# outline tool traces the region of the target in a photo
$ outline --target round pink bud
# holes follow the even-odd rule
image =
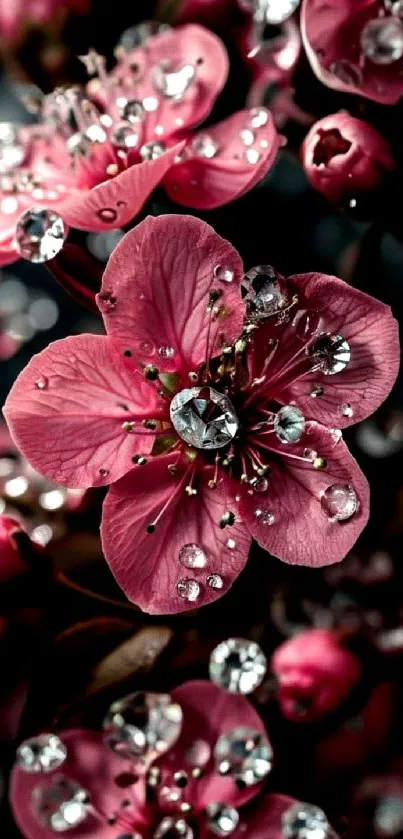
[[[302,163],[308,179],[312,186],[327,197],[331,201],[337,202],[355,195],[359,192],[376,188],[381,184],[385,171],[395,169],[395,163],[390,146],[382,137],[377,130],[365,122],[355,118],[343,111],[328,116],[317,122],[308,133],[302,146]]]

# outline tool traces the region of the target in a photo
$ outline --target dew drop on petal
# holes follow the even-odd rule
[[[301,802],[297,802],[288,809],[282,814],[282,834],[285,839],[326,839],[329,834],[329,824],[325,814],[319,807]]]
[[[19,768],[25,772],[34,774],[51,772],[57,769],[63,764],[67,757],[67,749],[60,738],[57,735],[44,733],[24,741],[17,749],[16,758]]]
[[[162,359],[170,359],[174,356],[175,352],[174,348],[170,346],[166,345],[159,346],[158,353]]]
[[[342,438],[342,432],[340,429],[336,428],[329,428],[328,430],[331,437],[333,443],[335,444],[339,443]]]
[[[360,41],[361,47],[366,57],[376,64],[381,65],[388,65],[401,59],[403,55],[403,22],[397,17],[392,16],[390,17],[381,17],[375,18],[367,22],[361,33]]]
[[[245,275],[242,282],[243,293],[249,316],[259,321],[279,312],[287,304],[287,298],[281,283],[281,279],[274,269],[270,266],[266,265],[259,265],[249,270]]]
[[[264,492],[268,489],[269,484],[268,480],[264,477],[258,477],[252,479],[250,483],[251,489],[252,487],[253,492]]]
[[[195,68],[193,64],[185,64],[177,70],[171,70],[162,65],[155,67],[152,74],[152,78],[153,84],[157,92],[161,94],[164,98],[172,100],[176,102],[180,101],[193,82],[195,75]]]
[[[332,63],[329,67],[329,71],[344,84],[354,87],[360,87],[363,81],[363,75],[360,67],[345,59],[341,59]]]
[[[239,822],[239,814],[236,809],[226,804],[217,802],[217,803],[209,803],[206,809],[207,817],[207,824],[210,831],[220,837],[226,837],[233,833],[237,827]]]
[[[343,336],[329,333],[320,336],[312,345],[309,349],[309,353],[318,364],[321,371],[326,375],[333,375],[341,372],[347,367],[351,360],[351,349],[349,344]]]
[[[209,667],[210,678],[215,684],[232,693],[248,694],[254,691],[262,682],[267,669],[267,660],[258,644],[247,639],[239,638],[229,638],[218,645],[211,653]]]
[[[310,394],[311,398],[317,398],[323,396],[324,392],[324,390],[323,386],[318,384],[314,384],[311,389]]]
[[[255,517],[259,523],[265,526],[270,526],[274,524],[276,519],[274,514],[267,510],[261,508],[257,508],[254,512]]]
[[[352,407],[350,403],[341,403],[338,407],[337,411],[341,414],[340,415],[346,418],[350,418],[352,417],[354,412]]]
[[[255,136],[254,132],[250,129],[249,128],[245,128],[240,131],[240,138],[243,144],[248,147],[249,146],[253,145],[253,144],[255,140]]]
[[[303,342],[310,341],[318,332],[320,330],[322,319],[319,312],[315,310],[299,310],[296,314],[292,323],[298,338]]]
[[[206,580],[207,584],[210,588],[218,590],[222,589],[224,585],[224,581],[222,577],[218,574],[214,573],[214,574],[209,575]]]
[[[258,128],[263,127],[267,124],[268,120],[268,114],[266,110],[261,108],[253,108],[249,113],[252,128]]]
[[[286,405],[279,409],[274,421],[274,430],[279,441],[285,444],[294,443],[298,442],[303,434],[305,429],[305,418],[301,411],[296,406],[290,405]]]
[[[219,264],[214,267],[213,272],[215,277],[220,281],[227,283],[231,283],[234,278],[234,271],[228,266]]]
[[[261,781],[268,775],[272,768],[273,752],[270,744],[265,735],[246,727],[238,727],[219,737],[214,750],[216,770],[222,775],[227,775],[244,785],[249,786]]]
[[[105,744],[116,754],[125,759],[133,761],[148,762],[163,754],[169,750],[179,737],[181,731],[183,714],[180,706],[167,694],[138,691],[112,703],[104,720],[103,728]]]
[[[71,830],[79,825],[87,818],[89,811],[88,805],[89,799],[89,794],[79,783],[62,775],[58,775],[46,784],[36,787],[32,791],[32,810],[39,823],[48,830],[60,833]]]
[[[107,477],[109,474],[109,470],[105,468],[100,468],[99,471],[99,475],[102,477]]]
[[[213,159],[219,151],[219,144],[208,134],[203,133],[201,134],[197,134],[193,139],[191,145],[193,151],[200,157],[208,159]]]
[[[199,583],[195,580],[191,578],[181,578],[176,585],[176,589],[177,593],[181,598],[190,602],[196,602],[199,597],[201,591],[201,587]]]
[[[253,148],[248,148],[245,152],[245,157],[246,161],[252,165],[254,165],[258,163],[260,159],[260,154],[258,150]]]
[[[47,377],[45,376],[41,376],[36,380],[35,381],[35,387],[40,390],[44,390],[48,387],[49,381]]]
[[[16,226],[15,235],[16,246],[21,257],[33,263],[43,263],[52,259],[59,253],[63,246],[67,235],[64,223],[61,217],[51,210],[38,208],[26,210],[21,216]]]
[[[189,543],[182,546],[179,552],[179,559],[182,565],[187,568],[204,568],[207,564],[207,556],[201,547],[195,543]]]
[[[193,839],[194,834],[193,831],[186,821],[182,818],[166,816],[161,821],[152,835],[152,839]]]
[[[342,521],[347,521],[356,513],[359,507],[359,502],[355,490],[351,484],[335,483],[327,488],[322,494],[320,499],[322,508],[327,517],[331,520]]]
[[[163,143],[156,141],[150,141],[142,146],[140,149],[140,155],[143,161],[148,160],[155,160],[162,156],[166,152],[167,148]]]
[[[227,548],[230,550],[234,550],[236,547],[236,540],[232,538],[229,538],[226,543]]]

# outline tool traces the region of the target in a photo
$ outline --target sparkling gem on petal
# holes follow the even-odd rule
[[[89,138],[80,132],[76,132],[67,139],[66,144],[67,153],[73,157],[77,157],[79,156],[84,157],[90,152],[91,148],[91,142]]]
[[[245,146],[250,146],[254,143],[255,139],[255,135],[253,131],[249,128],[245,128],[240,131],[240,138],[242,142]]]
[[[208,576],[207,577],[206,582],[209,587],[218,590],[222,589],[224,585],[224,581],[220,574],[212,574]]]
[[[282,833],[285,839],[324,839],[328,836],[329,824],[325,814],[319,807],[307,803],[297,802],[284,812],[282,816]]]
[[[179,552],[179,561],[187,568],[204,568],[207,564],[207,556],[201,547],[195,543],[189,543],[182,546]]]
[[[215,834],[221,837],[229,836],[236,828],[239,822],[239,814],[237,810],[225,804],[217,802],[218,803],[211,803],[206,807],[208,828]]]
[[[153,839],[193,839],[193,831],[184,819],[167,816],[162,820],[153,834]]]
[[[276,519],[274,514],[267,510],[261,508],[257,508],[254,513],[255,518],[258,519],[259,523],[265,526],[270,526],[274,524]]]
[[[175,352],[174,348],[170,346],[166,345],[162,345],[162,346],[158,348],[158,353],[162,359],[170,359],[174,356]]]
[[[265,5],[266,9],[265,14],[265,20],[268,25],[278,25],[286,21],[296,10],[300,4],[300,0],[266,0]]]
[[[137,145],[139,138],[138,134],[131,125],[125,124],[123,123],[115,128],[113,135],[113,141],[114,145],[126,148],[133,148]]]
[[[271,745],[265,736],[261,733],[245,727],[238,727],[219,737],[214,750],[215,763],[217,771],[221,774],[230,776],[237,782],[247,786],[260,782],[268,775],[272,768],[273,754]]]
[[[361,32],[360,43],[365,56],[373,62],[380,65],[387,65],[395,62],[402,58],[403,54],[403,22],[397,17],[394,16],[390,17],[379,17],[368,21]]]
[[[140,150],[140,155],[143,160],[153,160],[157,159],[165,153],[167,149],[165,145],[160,142],[156,141],[150,141],[142,146]]]
[[[112,704],[104,720],[104,737],[106,745],[119,756],[132,761],[149,762],[167,751],[176,741],[180,733],[182,725],[182,711],[179,705],[173,701],[168,694],[163,694],[138,691]]]
[[[125,100],[120,109],[120,115],[122,119],[128,122],[133,123],[138,123],[144,118],[145,114],[145,110],[142,102],[138,100]]]
[[[53,211],[39,208],[25,211],[21,216],[17,224],[15,235],[16,245],[21,257],[34,263],[44,263],[54,258],[62,248],[67,234],[62,218]]]
[[[176,70],[171,70],[161,65],[154,68],[152,76],[152,81],[157,92],[161,94],[164,98],[176,101],[180,101],[192,83],[195,76],[195,67],[191,64],[186,64]]]
[[[311,389],[310,394],[311,398],[317,398],[323,396],[324,392],[324,390],[323,386],[318,384],[314,384]]]
[[[245,152],[245,157],[246,161],[252,165],[254,165],[258,163],[260,159],[260,154],[257,149],[252,148],[248,148]]]
[[[228,397],[209,387],[195,387],[182,390],[173,397],[170,406],[170,415],[172,423],[178,435],[190,445],[200,449],[217,449],[230,443],[237,433],[239,423],[233,407]]]
[[[47,388],[49,381],[48,383],[48,378],[44,376],[40,376],[36,381],[35,379],[35,387],[40,390],[43,390]]]
[[[67,758],[67,749],[59,737],[54,734],[44,733],[26,740],[18,747],[16,754],[16,758],[19,768],[28,773],[46,773],[51,772],[59,768]]]
[[[359,509],[359,501],[356,492],[351,484],[335,483],[327,488],[322,494],[320,499],[322,508],[327,517],[331,520],[340,521],[340,522],[349,520]]]
[[[201,591],[201,587],[199,583],[195,580],[191,578],[182,578],[177,582],[176,586],[176,590],[178,594],[181,598],[190,602],[196,602],[199,596]]]
[[[342,336],[328,333],[320,336],[312,345],[309,349],[309,354],[318,362],[319,368],[325,375],[333,375],[341,372],[347,367],[350,362],[352,353],[349,343]]]
[[[193,151],[199,156],[208,159],[214,158],[219,151],[219,145],[212,137],[204,133],[202,134],[197,134],[192,141],[191,146]]]
[[[268,489],[269,484],[268,480],[264,477],[256,477],[258,478],[253,478],[250,482],[253,492],[264,492]]]
[[[258,644],[243,638],[230,638],[220,643],[212,652],[210,657],[209,674],[212,681],[224,689],[232,693],[250,694],[261,684],[267,669],[267,660]]]
[[[23,163],[25,156],[25,151],[23,145],[19,142],[17,129],[12,123],[2,122],[0,124],[0,174],[5,174],[11,172]]]
[[[88,817],[88,810],[89,794],[80,784],[73,780],[64,776],[55,776],[49,783],[34,788],[32,792],[32,808],[36,818],[45,828],[58,833],[70,830],[81,824]]]
[[[303,434],[305,429],[305,418],[301,411],[296,406],[290,405],[286,405],[279,409],[274,421],[274,427],[276,435],[280,442],[287,444],[298,442]]]
[[[352,407],[350,403],[341,403],[338,407],[338,411],[341,415],[342,416],[346,418],[350,418],[352,417],[354,412]]]
[[[215,277],[219,280],[226,283],[231,283],[234,278],[234,271],[228,266],[219,264],[214,267],[213,273]]]
[[[242,284],[244,292],[244,297],[248,310],[248,314],[256,320],[261,320],[278,312],[286,305],[287,299],[283,289],[282,289],[279,276],[271,266],[261,265],[251,269],[245,274]]]

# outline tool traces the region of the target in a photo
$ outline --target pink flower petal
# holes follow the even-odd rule
[[[239,790],[232,778],[223,776],[214,770],[214,747],[219,737],[238,727],[247,727],[261,734],[268,739],[263,722],[248,700],[241,695],[229,694],[210,682],[198,680],[188,682],[172,691],[172,697],[182,708],[184,715],[183,726],[180,737],[173,748],[157,762],[164,774],[164,780],[169,787],[169,780],[178,769],[189,772],[189,782],[186,788],[186,797],[196,814],[210,803],[221,801],[233,806],[239,806],[257,795],[261,788],[261,784],[252,785]],[[190,769],[199,765],[203,770],[201,777],[193,781]],[[199,753],[204,760],[199,763],[195,756]]]
[[[176,613],[205,605],[212,602],[226,593],[246,563],[250,542],[249,534],[240,522],[221,530],[219,523],[224,512],[228,510],[225,488],[208,489],[207,481],[212,475],[202,475],[200,481],[196,483],[197,495],[190,497],[185,492],[186,485],[190,483],[193,467],[179,464],[177,473],[172,476],[167,467],[177,462],[178,456],[174,454],[156,457],[145,465],[133,470],[111,488],[104,503],[101,532],[105,556],[116,579],[128,598],[144,611],[154,614]],[[205,567],[188,569],[179,560],[181,549],[187,545],[198,545],[205,555]],[[193,600],[183,598],[176,589],[179,580],[195,580],[199,587]],[[210,575],[217,575],[223,580],[212,587],[207,581]],[[155,523],[155,532],[147,532],[147,528]]]
[[[58,212],[68,224],[79,229],[96,232],[124,226],[135,217],[148,197],[172,165],[183,146],[179,143],[154,160],[146,161],[133,165],[117,176],[89,190],[78,191],[68,196],[64,202],[59,205]]]
[[[281,402],[295,401],[308,418],[315,419],[325,424],[343,428],[368,416],[383,402],[393,386],[398,372],[400,355],[397,323],[393,318],[390,308],[366,294],[351,287],[334,277],[314,273],[290,277],[290,282],[296,289],[300,299],[299,308],[306,307],[320,313],[322,319],[320,332],[343,336],[351,347],[351,361],[342,372],[331,375],[314,372],[296,381],[292,382],[292,369],[289,374],[289,382],[281,394]],[[323,395],[312,399],[311,393],[315,383],[323,387]],[[276,388],[278,394],[278,382]]]
[[[326,428],[315,423],[307,423],[306,432],[298,445],[274,443],[275,434],[261,434],[255,440],[277,454],[276,458],[270,457],[272,468],[267,492],[256,497],[245,493],[240,502],[240,513],[251,534],[261,546],[287,563],[319,567],[342,560],[354,544],[369,518],[369,490],[367,482],[343,441]],[[347,521],[330,520],[321,503],[322,494],[333,485],[351,485],[359,502],[359,508]],[[307,449],[326,461],[324,468],[317,468],[308,460]]]
[[[136,351],[146,363],[152,362],[161,369],[180,370],[180,359],[186,374],[205,361],[208,342],[210,356],[225,343],[234,339],[241,331],[244,309],[239,290],[243,269],[239,255],[229,243],[217,235],[210,226],[195,218],[183,216],[166,215],[156,218],[148,218],[124,237],[112,254],[104,274],[101,294],[97,298],[109,334],[126,337],[140,349]],[[210,294],[214,289],[221,293],[218,302],[221,313],[214,321],[208,309]],[[104,302],[104,295],[114,295],[116,303],[112,311]],[[224,271],[224,280],[216,277],[214,271],[219,265]],[[168,350],[168,358],[164,358],[164,348]]]
[[[142,825],[144,818],[140,804],[142,789],[142,781],[130,787],[129,795],[114,782],[115,778],[128,770],[128,764],[108,750],[103,743],[101,734],[83,729],[74,729],[58,733],[68,750],[67,759],[57,771],[51,775],[40,775],[27,773],[15,766],[11,779],[10,799],[14,817],[25,839],[52,839],[55,833],[41,825],[34,815],[32,807],[32,795],[33,789],[44,784],[51,784],[53,778],[63,775],[81,784],[84,789],[90,793],[91,803],[101,817],[89,814],[85,821],[73,831],[75,839],[115,839],[119,832],[126,833],[127,818],[133,819],[134,823]],[[118,815],[117,824],[108,824],[107,819]],[[130,805],[121,810],[123,799],[130,799]],[[122,813],[122,821],[119,820],[119,813]]]
[[[403,94],[403,59],[387,64],[380,65],[368,59],[361,62],[360,35],[367,22],[377,18],[381,5],[378,0],[304,0],[301,12],[301,29],[304,45],[308,58],[315,73],[322,82],[329,87],[354,94],[358,94],[384,104],[395,104]]]
[[[12,435],[19,449],[33,466],[48,477],[68,486],[85,487],[108,484],[124,475],[132,466],[132,457],[138,453],[149,451],[153,443],[153,434],[141,428],[143,433],[128,433],[121,427],[124,423],[151,417],[156,406],[156,391],[136,369],[132,361],[124,357],[124,344],[101,336],[81,335],[56,341],[39,354],[33,357],[16,381],[8,397],[4,410]]]
[[[266,120],[264,125],[254,127],[254,123],[259,121],[255,111],[244,110],[237,113],[217,125],[195,134],[191,143],[187,145],[183,153],[183,161],[174,165],[164,178],[163,184],[169,196],[178,203],[189,207],[201,209],[212,209],[234,200],[253,188],[270,170],[276,158],[279,145],[279,138],[270,112],[260,107],[261,120]],[[210,148],[217,147],[216,155],[209,158],[196,150],[206,144],[206,137]]]

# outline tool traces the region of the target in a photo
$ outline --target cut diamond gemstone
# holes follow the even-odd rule
[[[221,775],[229,775],[239,784],[249,786],[261,781],[271,772],[273,755],[272,748],[266,737],[261,733],[247,727],[239,727],[218,738],[214,752],[216,768]]]
[[[236,435],[239,425],[235,411],[228,397],[209,387],[195,387],[182,390],[173,397],[170,407],[170,415],[173,426],[180,437],[188,444],[200,449],[218,449],[228,444]]]
[[[357,511],[359,507],[359,502],[354,488],[349,484],[344,484],[340,483],[329,486],[323,493],[321,497],[321,505],[324,512],[330,520],[342,521],[346,521],[352,517]]]
[[[244,299],[246,303],[249,315],[257,320],[262,320],[280,311],[286,304],[287,300],[280,282],[280,277],[272,267],[263,265],[254,267],[245,274],[242,285],[243,285]]]
[[[318,363],[320,370],[326,375],[333,375],[341,372],[347,367],[350,362],[352,353],[349,343],[342,336],[328,333],[321,335],[312,345],[308,351]]]
[[[389,17],[379,17],[368,21],[362,30],[360,39],[361,47],[366,57],[376,64],[381,65],[389,65],[401,59],[403,55],[403,22],[398,16],[391,16]]]
[[[56,776],[50,783],[34,788],[32,792],[32,806],[34,814],[40,823],[46,828],[57,833],[71,830],[83,822],[88,815],[89,794],[80,784],[64,776]]]
[[[17,763],[22,770],[28,773],[46,773],[51,772],[60,767],[67,757],[67,751],[66,747],[57,735],[44,733],[24,741],[18,748],[16,754]]]
[[[267,660],[258,644],[243,638],[230,638],[218,645],[213,651],[210,658],[209,674],[212,681],[227,691],[234,693],[248,694],[261,684],[267,669]]]
[[[104,720],[104,737],[106,745],[118,755],[133,761],[148,762],[167,751],[174,743],[180,734],[182,723],[182,711],[179,705],[173,701],[168,694],[149,693],[140,691],[128,696],[112,704]]]
[[[165,98],[175,101],[180,101],[192,83],[195,76],[195,67],[191,64],[186,64],[176,70],[173,70],[161,65],[154,68],[152,78],[155,89],[159,93]]]
[[[282,814],[282,831],[285,839],[324,839],[328,836],[329,824],[325,814],[319,807],[307,803],[297,802]]]
[[[237,810],[223,803],[210,803],[206,808],[207,812],[208,826],[213,833],[221,837],[229,836],[236,828],[239,822],[239,814]]]
[[[35,263],[47,262],[55,257],[63,247],[66,236],[65,226],[61,217],[51,210],[38,208],[26,210],[21,216],[16,226],[15,239],[17,248],[22,258]]]

